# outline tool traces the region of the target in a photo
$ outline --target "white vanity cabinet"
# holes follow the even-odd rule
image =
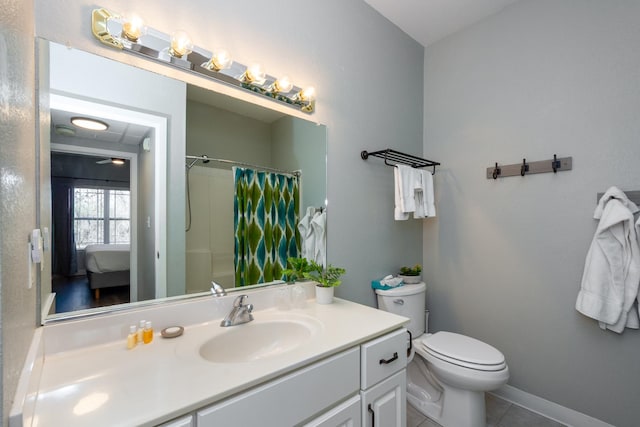
[[[362,426],[370,427],[406,427],[406,373],[408,336],[406,328],[398,330],[366,343],[361,346],[361,390]]]
[[[381,337],[340,353],[203,409],[197,411],[195,427],[216,427],[230,425],[258,425],[266,427],[276,427],[302,425],[306,427],[357,427],[361,426],[402,427],[406,426],[406,390],[407,336],[406,329],[402,328]]]

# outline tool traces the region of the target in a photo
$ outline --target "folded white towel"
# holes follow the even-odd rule
[[[431,172],[424,170],[415,170],[420,179],[420,187],[415,189],[415,201],[416,209],[414,213],[414,218],[418,219],[422,218],[433,217],[436,215],[434,200],[433,179]]]
[[[402,284],[403,284],[403,279],[398,277],[395,277],[391,275],[389,275],[380,280],[380,284],[383,285],[392,287],[396,287]]]
[[[394,220],[407,220],[409,217],[408,211],[404,211],[403,200],[402,183],[401,171],[399,167],[394,167]]]
[[[436,215],[434,189],[433,176],[430,171],[422,170],[423,192],[424,192],[423,196],[425,200],[426,208],[426,217],[435,217]]]

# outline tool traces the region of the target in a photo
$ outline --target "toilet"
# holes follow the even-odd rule
[[[484,427],[486,423],[484,392],[496,389],[505,384],[509,377],[509,371],[503,354],[493,347],[479,340],[463,335],[444,331],[431,334],[427,333],[425,307],[426,283],[406,284],[406,285],[387,290],[376,289],[379,309],[407,317],[411,319],[408,328],[412,337],[412,349],[407,370],[407,401],[419,411],[444,427]]]

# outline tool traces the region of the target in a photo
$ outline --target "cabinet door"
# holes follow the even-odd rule
[[[358,392],[359,387],[359,347],[325,359],[280,378],[274,380],[204,409],[197,410],[197,427],[248,426],[273,427],[291,426],[298,424],[309,418],[314,414],[320,413],[340,401]]]
[[[362,401],[362,426],[367,427],[406,427],[406,369],[399,372],[366,391],[361,391]]]
[[[361,399],[358,394],[350,399],[326,412],[326,413],[303,425],[303,427],[361,427]]]

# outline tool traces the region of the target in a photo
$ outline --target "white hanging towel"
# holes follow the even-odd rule
[[[325,211],[316,215],[311,222],[312,227],[313,231],[313,237],[315,245],[313,259],[317,263],[326,266],[326,221],[327,215]]]
[[[639,210],[637,206],[627,198],[623,192],[615,187],[611,187],[600,200],[594,214],[594,219],[599,219],[599,223],[591,245],[587,254],[581,286],[576,303],[576,310],[587,316],[598,320],[601,328],[621,333],[625,327],[636,329],[640,327],[638,312],[634,304],[638,296],[638,289],[640,282],[640,250],[634,225],[633,214]]]
[[[433,179],[431,172],[424,170],[415,170],[419,175],[421,184],[420,187],[415,189],[415,203],[416,209],[414,213],[414,218],[420,218],[435,217],[436,213],[434,200]]]
[[[394,185],[395,189],[394,198],[395,203],[394,212],[394,220],[407,220],[409,217],[409,213],[415,211],[414,187],[413,182],[413,168],[403,165],[397,165],[394,169]]]
[[[300,233],[301,239],[301,258],[313,259],[315,248],[314,236],[312,227],[311,222],[316,211],[315,207],[308,207],[306,213],[303,217],[298,224],[298,229]]]

